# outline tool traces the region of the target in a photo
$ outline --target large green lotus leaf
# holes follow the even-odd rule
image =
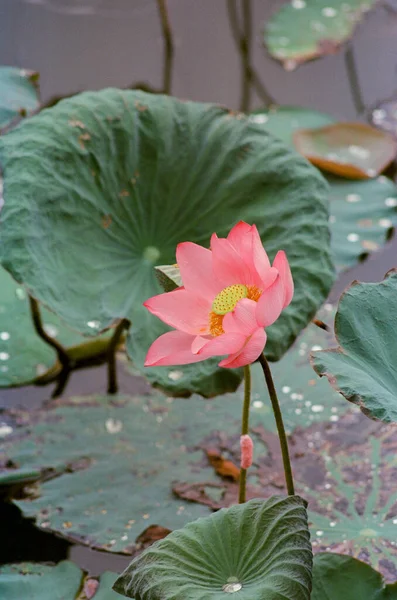
[[[330,213],[331,247],[335,265],[338,272],[351,267],[364,258],[370,253],[378,249],[389,239],[392,229],[397,222],[397,189],[394,183],[383,175],[372,180],[358,181],[352,181],[328,174],[326,178],[330,186]],[[253,113],[250,118],[258,120],[263,123],[267,130],[293,147],[293,135],[297,130],[321,127],[336,122],[331,116],[308,109],[293,107],[282,107],[274,110]],[[359,153],[363,149],[359,146],[355,146],[352,139],[354,150]]]
[[[38,74],[32,71],[11,67],[0,67],[0,130],[12,124],[17,121],[22,117],[27,116],[37,110],[40,106],[40,102],[37,82],[38,80]]]
[[[198,396],[189,401],[178,399],[173,400],[157,393],[142,397],[121,398],[91,397],[59,401],[49,410],[30,414],[30,423],[16,430],[14,436],[8,436],[4,444],[6,456],[19,468],[36,468],[46,474],[53,472],[57,477],[42,482],[38,493],[17,503],[27,517],[35,517],[39,527],[57,532],[67,537],[97,548],[128,553],[134,551],[136,538],[151,525],[156,524],[169,529],[182,527],[187,521],[208,514],[208,507],[182,501],[172,494],[172,481],[176,479],[189,483],[205,481],[214,484],[220,483],[202,449],[213,444],[208,437],[216,438],[220,428],[238,445],[242,403],[241,395],[225,396],[206,404]],[[257,452],[266,454],[266,446],[258,441]],[[259,416],[251,422],[257,425],[264,420]]]
[[[203,484],[210,496],[224,489],[223,483],[210,467],[203,451],[208,448],[227,448],[227,455],[238,466],[243,388],[235,392],[205,403],[196,395],[190,401],[168,398],[156,392],[146,396],[120,399],[96,397],[57,401],[51,410],[32,413],[25,427],[15,427],[14,432],[5,439],[4,448],[8,458],[16,468],[47,473],[53,471],[59,476],[41,483],[38,495],[17,503],[27,517],[35,517],[38,526],[95,547],[120,552],[133,552],[136,537],[150,525],[157,524],[170,529],[181,527],[189,520],[208,514],[208,507],[185,502],[171,494],[172,481],[177,480],[190,485]],[[312,323],[276,367],[274,373],[287,429],[293,431],[295,427],[324,422],[336,422],[348,405],[326,382],[316,378],[309,364],[308,355],[313,348],[327,347],[330,337]],[[260,365],[253,365],[252,408],[250,422],[253,432],[259,428],[267,430],[274,439],[276,428]],[[267,441],[255,434],[255,455],[259,458],[268,455]],[[250,468],[249,481],[252,488],[260,479],[261,462]],[[327,305],[318,317],[329,320],[333,308]],[[168,371],[176,379],[181,376],[179,370]],[[236,488],[230,497],[237,498]],[[264,494],[265,489],[255,493]]]
[[[290,71],[306,61],[337,52],[342,45],[351,38],[357,25],[365,14],[376,4],[377,0],[314,0],[291,0],[276,11],[265,26],[264,41],[271,56],[276,59],[281,61],[285,69]]]
[[[388,423],[397,423],[397,384],[395,376],[395,358],[397,351],[397,270],[392,270],[381,283],[361,283],[355,282],[345,291],[340,300],[335,319],[335,333],[339,346],[335,348],[313,353],[313,367],[320,376],[326,376],[332,386],[348,400],[358,405],[367,416]]]
[[[266,500],[252,500],[244,504],[221,510],[208,517],[189,524],[153,545],[133,561],[116,582],[115,590],[135,600],[161,600],[165,598],[197,600],[221,600],[228,593],[237,592],[239,598],[248,600],[309,600],[311,589],[312,554],[307,523],[306,502],[297,496],[274,496]]]
[[[31,563],[22,563],[0,566],[0,597],[5,600],[77,600],[88,597],[80,595],[87,589],[87,584],[93,583],[95,587],[91,587],[94,593],[89,595],[90,600],[116,600],[121,597],[111,589],[117,576],[113,573],[105,572],[100,576],[99,587],[96,580],[88,580],[78,566],[69,561],[64,561],[54,566]]]
[[[342,600],[397,600],[397,583],[386,585],[381,574],[365,563],[349,556],[327,553],[322,553],[314,556],[313,575],[313,588],[311,600]]]
[[[35,331],[30,313],[29,302],[25,289],[16,283],[6,270],[0,267],[0,387],[8,387],[28,384],[32,382],[54,364],[56,360],[56,353],[50,346],[40,339]],[[65,347],[83,342],[81,335],[67,328],[54,313],[43,308],[42,315],[43,324],[47,333],[60,341]]]
[[[93,93],[85,93],[64,101],[26,121],[1,139],[1,156],[4,167],[4,189],[5,205],[2,212],[2,263],[10,271],[71,326],[88,335],[105,328],[121,317],[131,319],[133,326],[128,347],[133,360],[141,366],[150,343],[163,331],[161,323],[140,306],[146,298],[161,291],[152,266],[175,263],[175,246],[186,239],[208,246],[212,231],[224,236],[239,219],[256,223],[271,259],[281,247],[287,252],[296,284],[294,301],[269,331],[268,357],[277,360],[287,350],[300,330],[305,327],[328,292],[333,279],[329,248],[328,206],[323,178],[308,163],[265,132],[262,126],[218,106],[180,101],[170,97],[110,89]],[[164,377],[154,370],[146,372],[153,382]],[[201,378],[202,365],[195,365],[196,380]],[[201,393],[209,396],[208,386],[204,385]],[[223,392],[233,388],[229,381]]]

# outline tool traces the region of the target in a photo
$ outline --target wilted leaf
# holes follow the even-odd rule
[[[391,231],[397,221],[397,189],[394,183],[384,176],[380,176],[373,180],[359,181],[348,181],[330,174],[326,176],[330,187],[330,211],[331,247],[337,271],[341,271],[354,265],[372,252],[380,248],[390,236]],[[261,118],[265,119],[264,125],[270,132],[291,145],[293,136],[301,128],[316,128],[336,121],[331,116],[308,109],[293,107],[281,107],[280,109],[259,112],[252,114],[250,118]]]
[[[211,465],[215,470],[217,474],[224,478],[228,478],[234,481],[238,481],[240,476],[240,468],[231,461],[227,459],[223,456],[215,449],[207,449],[206,452],[209,461]]]
[[[117,580],[114,589],[130,598],[137,600],[159,600],[165,598],[200,600],[207,598],[221,600],[225,593],[238,592],[238,598],[250,600],[278,600],[281,596],[287,600],[306,600],[310,599],[311,583],[312,555],[307,525],[306,504],[299,496],[274,496],[266,500],[252,500],[244,504],[221,510],[209,517],[192,522],[151,547],[136,558]]]
[[[321,169],[348,179],[366,179],[373,178],[382,173],[394,159],[397,153],[397,143],[390,135],[363,123],[339,123],[315,129],[301,129],[295,132],[293,139],[296,149],[313,164]]]
[[[180,268],[176,265],[164,265],[155,267],[155,273],[158,280],[161,286],[165,292],[173,291],[175,289],[183,285],[182,280],[180,274]]]
[[[40,104],[38,85],[38,74],[32,71],[11,67],[0,67],[0,131],[5,128],[15,123],[21,118],[30,115],[39,108]]]
[[[335,319],[335,335],[340,347],[313,353],[313,367],[320,376],[326,376],[332,386],[348,400],[358,405],[366,416],[388,423],[397,423],[397,384],[395,376],[395,359],[397,352],[397,269],[387,273],[385,280],[379,283],[363,283],[355,282],[345,291],[340,300]]]
[[[269,332],[267,351],[270,359],[279,359],[310,320],[328,292],[333,279],[329,250],[326,191],[321,176],[300,157],[288,151],[283,144],[268,136],[261,126],[217,106],[190,102],[180,102],[173,98],[133,91],[106,90],[81,95],[63,101],[25,122],[1,139],[1,155],[4,165],[4,189],[5,205],[2,211],[2,237],[1,258],[5,267],[72,327],[87,335],[99,332],[120,318],[127,317],[133,324],[127,347],[138,368],[142,368],[149,345],[164,329],[161,322],[142,308],[144,299],[161,291],[153,270],[154,264],[174,264],[176,243],[187,240],[207,245],[213,230],[223,236],[240,218],[256,223],[271,259],[281,247],[287,252],[296,283],[294,301]],[[241,377],[240,373],[217,369],[216,360],[180,369],[185,375],[184,386],[164,375],[164,369],[145,369],[151,382],[175,394],[188,394],[194,391],[210,396],[235,389]]]
[[[313,589],[311,600],[342,600],[365,600],[397,600],[397,583],[386,585],[381,574],[374,570],[369,565],[349,556],[327,553],[315,555],[313,569]]]
[[[357,25],[368,11],[376,5],[377,0],[327,0],[291,0],[276,11],[267,23],[265,28],[264,41],[271,56],[276,59],[281,61],[285,69],[290,71],[306,61],[337,52],[343,44],[349,40],[353,34]]]

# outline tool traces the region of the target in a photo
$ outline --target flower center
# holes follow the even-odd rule
[[[212,305],[212,311],[217,315],[224,315],[229,312],[233,311],[238,301],[248,296],[248,290],[246,286],[241,284],[234,284],[223,289],[215,298]]]
[[[215,337],[224,334],[223,323],[224,315],[233,310],[240,299],[247,298],[256,302],[257,302],[262,295],[262,291],[257,287],[253,285],[246,286],[241,284],[237,284],[224,288],[215,298],[212,306],[212,310],[209,316],[209,327],[211,335]]]

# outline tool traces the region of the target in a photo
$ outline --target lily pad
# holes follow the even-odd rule
[[[15,123],[22,117],[28,116],[39,109],[40,105],[40,101],[38,87],[38,74],[32,71],[11,67],[0,67],[0,131],[5,128]]]
[[[369,10],[375,6],[377,0],[313,0],[292,0],[277,10],[267,23],[265,28],[264,41],[271,56],[281,62],[286,70],[291,71],[304,62],[338,52],[341,46],[351,38],[358,24]]]
[[[271,360],[279,359],[310,320],[328,292],[333,279],[328,237],[326,189],[320,175],[305,161],[244,116],[213,105],[179,101],[171,97],[111,89],[99,92],[85,93],[63,101],[28,120],[1,139],[1,155],[4,165],[4,189],[5,205],[2,211],[2,236],[1,259],[4,266],[69,325],[87,336],[97,333],[124,316],[134,324],[127,349],[140,369],[150,343],[164,331],[161,322],[141,307],[142,301],[161,291],[154,272],[153,265],[174,263],[176,245],[185,239],[208,246],[212,231],[224,236],[240,218],[256,223],[271,259],[281,247],[287,253],[296,283],[294,301],[269,331],[267,349]],[[207,396],[234,389],[240,378],[237,373],[217,375],[216,361],[208,361],[207,366],[195,365],[186,368],[193,380],[205,382],[191,386]],[[152,383],[165,384],[162,369],[145,370]],[[217,378],[216,384],[209,384],[206,378],[212,374]]]
[[[340,300],[335,319],[335,334],[339,347],[313,353],[313,367],[320,377],[326,376],[332,386],[348,400],[359,406],[363,413],[370,417],[388,423],[397,423],[397,404],[396,399],[397,391],[395,358],[397,351],[397,343],[395,333],[397,329],[397,270],[392,270],[386,276],[385,281],[378,283],[363,283],[355,282],[345,291]]]
[[[239,439],[243,394],[243,389],[206,403],[196,396],[188,400],[168,398],[155,391],[143,397],[120,398],[92,397],[57,401],[50,410],[33,412],[24,427],[14,427],[14,434],[8,435],[3,446],[8,459],[18,468],[37,470],[44,474],[53,473],[56,477],[48,480],[44,477],[34,497],[16,501],[26,516],[35,518],[38,526],[93,547],[118,552],[130,553],[136,550],[135,539],[152,523],[170,529],[181,527],[189,520],[208,514],[208,507],[183,501],[172,494],[172,482],[176,480],[190,485],[203,484],[212,495],[219,489],[222,493],[216,504],[222,503],[223,481],[216,474],[208,461],[206,449],[217,447],[221,438],[228,449],[228,458],[239,464]],[[344,399],[313,374],[307,356],[313,347],[326,347],[329,341],[327,333],[312,324],[277,366],[274,373],[287,428],[292,432],[297,426],[315,422],[335,422],[348,406]],[[251,426],[255,441],[255,456],[264,458],[268,453],[267,443],[254,433],[257,428],[265,428],[274,439],[276,427],[259,365],[253,367],[253,385]],[[257,484],[260,461],[250,470],[248,478],[251,487]],[[328,320],[332,308],[326,307],[323,319]],[[238,488],[231,492],[233,502],[237,498]],[[169,372],[178,377],[178,369]],[[260,495],[265,491],[257,488]]]
[[[188,521],[208,514],[208,507],[184,502],[172,495],[171,482],[177,477],[185,482],[204,481],[215,483],[219,481],[200,448],[202,441],[222,423],[222,427],[235,435],[238,442],[241,399],[236,396],[232,405],[223,398],[207,404],[197,397],[190,401],[170,399],[155,393],[144,397],[118,398],[88,397],[59,401],[49,410],[31,414],[31,423],[26,427],[17,429],[14,440],[9,435],[4,445],[6,454],[11,462],[21,468],[37,468],[48,474],[52,472],[56,477],[42,482],[36,496],[16,502],[26,516],[35,517],[38,526],[93,547],[127,554],[136,551],[135,539],[150,525],[156,524],[169,529],[180,528]]]
[[[397,188],[391,180],[381,175],[373,180],[359,181],[349,181],[330,174],[326,178],[330,186],[330,213],[331,247],[336,268],[340,272],[353,266],[378,249],[388,240],[397,221]],[[265,119],[264,126],[268,131],[293,146],[293,137],[299,129],[317,128],[327,124],[326,119],[330,122],[335,121],[331,116],[308,109],[293,107],[283,107],[275,110],[258,112],[250,116],[257,119],[263,115]]]
[[[258,109],[250,114],[249,118],[252,122],[265,125],[267,131],[284,142],[288,145],[294,148],[293,136],[296,131],[309,128],[313,129],[323,127],[337,122],[336,118],[328,114],[313,109],[296,106],[281,106],[268,109]]]
[[[367,179],[375,177],[384,171],[389,164],[393,161],[397,153],[397,143],[392,136],[366,124],[365,123],[338,123],[314,129],[302,129],[294,133],[294,142],[296,149],[313,164],[323,170],[350,179]]]
[[[299,496],[274,496],[266,500],[252,500],[244,504],[221,510],[207,518],[191,523],[150,547],[132,562],[116,582],[114,590],[136,600],[160,600],[164,598],[199,600],[206,598],[221,600],[228,593],[238,592],[238,598],[253,600],[277,600],[281,597],[287,600],[306,600],[310,599],[311,585],[312,555],[307,525],[306,504]]]
[[[276,386],[285,425],[288,431],[293,432],[296,427],[306,427],[311,424],[326,422],[334,423],[338,421],[341,415],[347,411],[349,407],[340,394],[322,384],[327,384],[327,382],[315,377],[309,359],[311,351],[329,347],[334,343],[334,337],[312,323],[305,330],[298,338],[294,345],[279,362],[271,365],[271,369]],[[254,364],[252,368],[252,415],[259,419],[266,429],[275,432],[276,428],[264,381],[263,371],[259,364]],[[336,310],[331,304],[326,304],[317,315],[318,320],[331,324]]]
[[[315,556],[313,570],[313,583],[312,600],[342,600],[356,600],[360,599],[371,600],[397,600],[397,583],[386,585],[381,574],[365,563],[348,556],[326,553],[322,553]]]
[[[83,597],[92,600],[116,600],[120,597],[112,589],[117,574],[107,572],[103,573],[98,584],[94,579],[89,580],[78,566],[69,561],[64,561],[54,566],[31,563],[23,563],[7,565],[0,567],[0,597],[6,600],[20,600],[24,599],[41,600],[78,600],[82,597],[80,593],[82,589],[87,590],[87,582],[94,582],[92,595]]]

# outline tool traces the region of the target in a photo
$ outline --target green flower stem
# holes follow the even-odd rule
[[[267,385],[275,419],[279,437],[283,461],[287,490],[289,495],[294,495],[295,493],[291,466],[289,454],[287,437],[285,431],[281,411],[271,372],[268,362],[263,353],[259,356],[259,361],[262,367]]]
[[[242,415],[242,420],[241,435],[248,435],[249,429],[249,416],[251,393],[251,378],[250,365],[246,365],[244,368],[244,399]],[[240,469],[239,492],[239,503],[241,504],[246,502],[246,488],[247,470],[242,468]]]

